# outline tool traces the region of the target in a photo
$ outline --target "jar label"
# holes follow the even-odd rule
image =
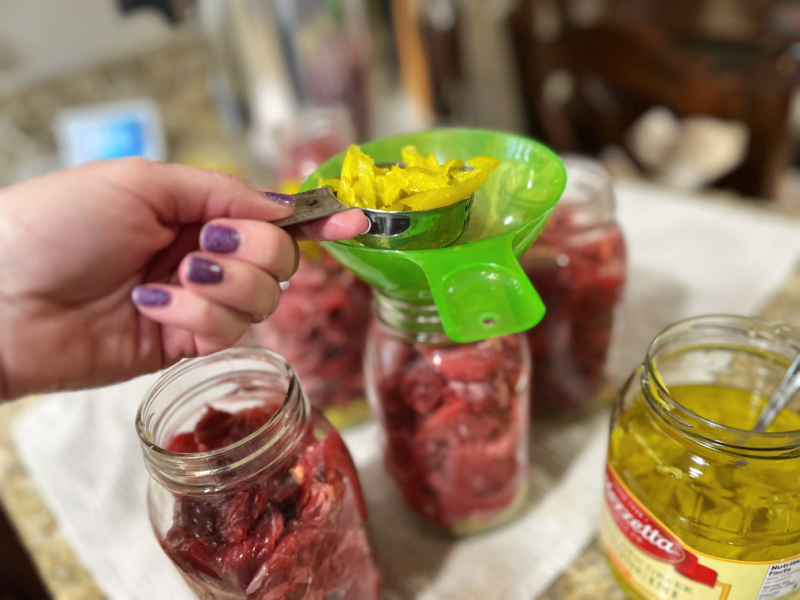
[[[622,579],[644,598],[652,600],[690,598],[694,600],[779,600],[800,599],[800,555],[777,562],[744,562],[715,558],[697,551],[686,545],[645,508],[638,501],[621,481],[611,465],[607,465],[604,501],[600,533],[606,555]]]

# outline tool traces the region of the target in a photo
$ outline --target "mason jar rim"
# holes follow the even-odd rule
[[[657,354],[668,342],[688,333],[710,332],[714,329],[733,335],[742,337],[742,341],[749,341],[753,350],[761,346],[763,350],[769,342],[775,343],[782,342],[796,354],[800,351],[800,334],[794,329],[786,325],[766,321],[758,318],[724,314],[713,314],[688,318],[674,323],[664,329],[654,337],[647,350],[641,381],[644,396],[650,406],[663,418],[680,427],[683,433],[690,435],[705,445],[750,451],[784,451],[788,449],[800,451],[800,429],[782,432],[758,432],[722,425],[692,411],[673,398],[659,371]],[[720,432],[737,441],[732,443],[698,433],[692,424],[681,418],[681,414],[695,420],[713,432]],[[715,344],[707,342],[679,349],[675,353],[692,348],[736,348],[720,342]],[[793,357],[784,356],[787,368]],[[784,445],[772,445],[779,440],[786,440]],[[767,445],[758,444],[759,440],[772,443]],[[778,353],[773,346],[771,349],[777,357]],[[741,351],[746,351],[746,347],[742,346]]]
[[[560,156],[567,174],[567,180],[564,192],[556,208],[560,206],[570,209],[578,209],[582,207],[592,207],[595,211],[595,220],[588,224],[610,220],[616,207],[616,203],[612,176],[604,166],[596,160],[584,155],[567,153]]]
[[[202,478],[234,470],[277,446],[281,435],[288,432],[295,415],[291,414],[295,398],[299,398],[301,417],[310,414],[308,402],[301,389],[296,375],[284,357],[272,351],[262,348],[236,347],[203,357],[183,361],[170,368],[151,386],[140,405],[136,415],[136,427],[139,438],[143,446],[146,463],[158,471],[161,477],[179,485],[187,485],[182,479]],[[277,367],[286,378],[287,387],[280,405],[274,415],[258,429],[242,439],[218,449],[203,452],[189,453],[174,452],[157,443],[152,431],[147,430],[149,424],[148,415],[155,414],[153,406],[160,394],[187,374],[210,364],[231,359],[256,359]],[[170,402],[170,406],[182,399],[190,397],[226,375],[247,373],[251,370],[232,371],[191,385]],[[251,450],[253,442],[270,433],[274,433],[267,442]],[[233,459],[220,466],[212,466],[215,460],[222,462],[227,458]]]

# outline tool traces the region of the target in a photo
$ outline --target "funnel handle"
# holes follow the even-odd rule
[[[512,234],[493,239],[449,248],[447,252],[408,252],[406,257],[416,263],[425,274],[447,336],[455,342],[466,343],[527,330],[541,321],[545,311],[544,305],[511,249]]]

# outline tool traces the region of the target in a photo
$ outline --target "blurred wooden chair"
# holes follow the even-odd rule
[[[746,161],[717,185],[732,188],[744,195],[771,198],[775,193],[778,176],[790,163],[790,140],[787,126],[790,102],[798,80],[798,66],[787,52],[790,40],[767,37],[760,28],[734,36],[711,36],[697,24],[703,4],[697,0],[645,0],[635,3],[615,1],[627,9],[614,11],[614,0],[604,15],[588,26],[572,23],[565,0],[548,0],[547,4],[556,13],[550,33],[542,35],[540,0],[523,0],[508,20],[531,133],[552,145],[556,150],[595,153],[610,144],[622,145],[632,123],[652,105],[664,105],[680,116],[707,115],[742,121],[749,128],[750,138]],[[755,0],[754,5],[766,15],[766,0]],[[653,20],[660,14],[654,7],[664,10],[661,21]],[[664,15],[677,13],[683,17],[667,19]]]

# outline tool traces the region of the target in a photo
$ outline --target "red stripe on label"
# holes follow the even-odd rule
[[[694,581],[711,587],[715,585],[717,577],[716,571],[698,563],[697,556],[687,551],[673,535],[650,516],[646,510],[631,496],[627,492],[611,469],[607,465],[605,493],[606,502],[612,517],[623,535],[640,550],[659,561],[673,564],[677,572]]]

